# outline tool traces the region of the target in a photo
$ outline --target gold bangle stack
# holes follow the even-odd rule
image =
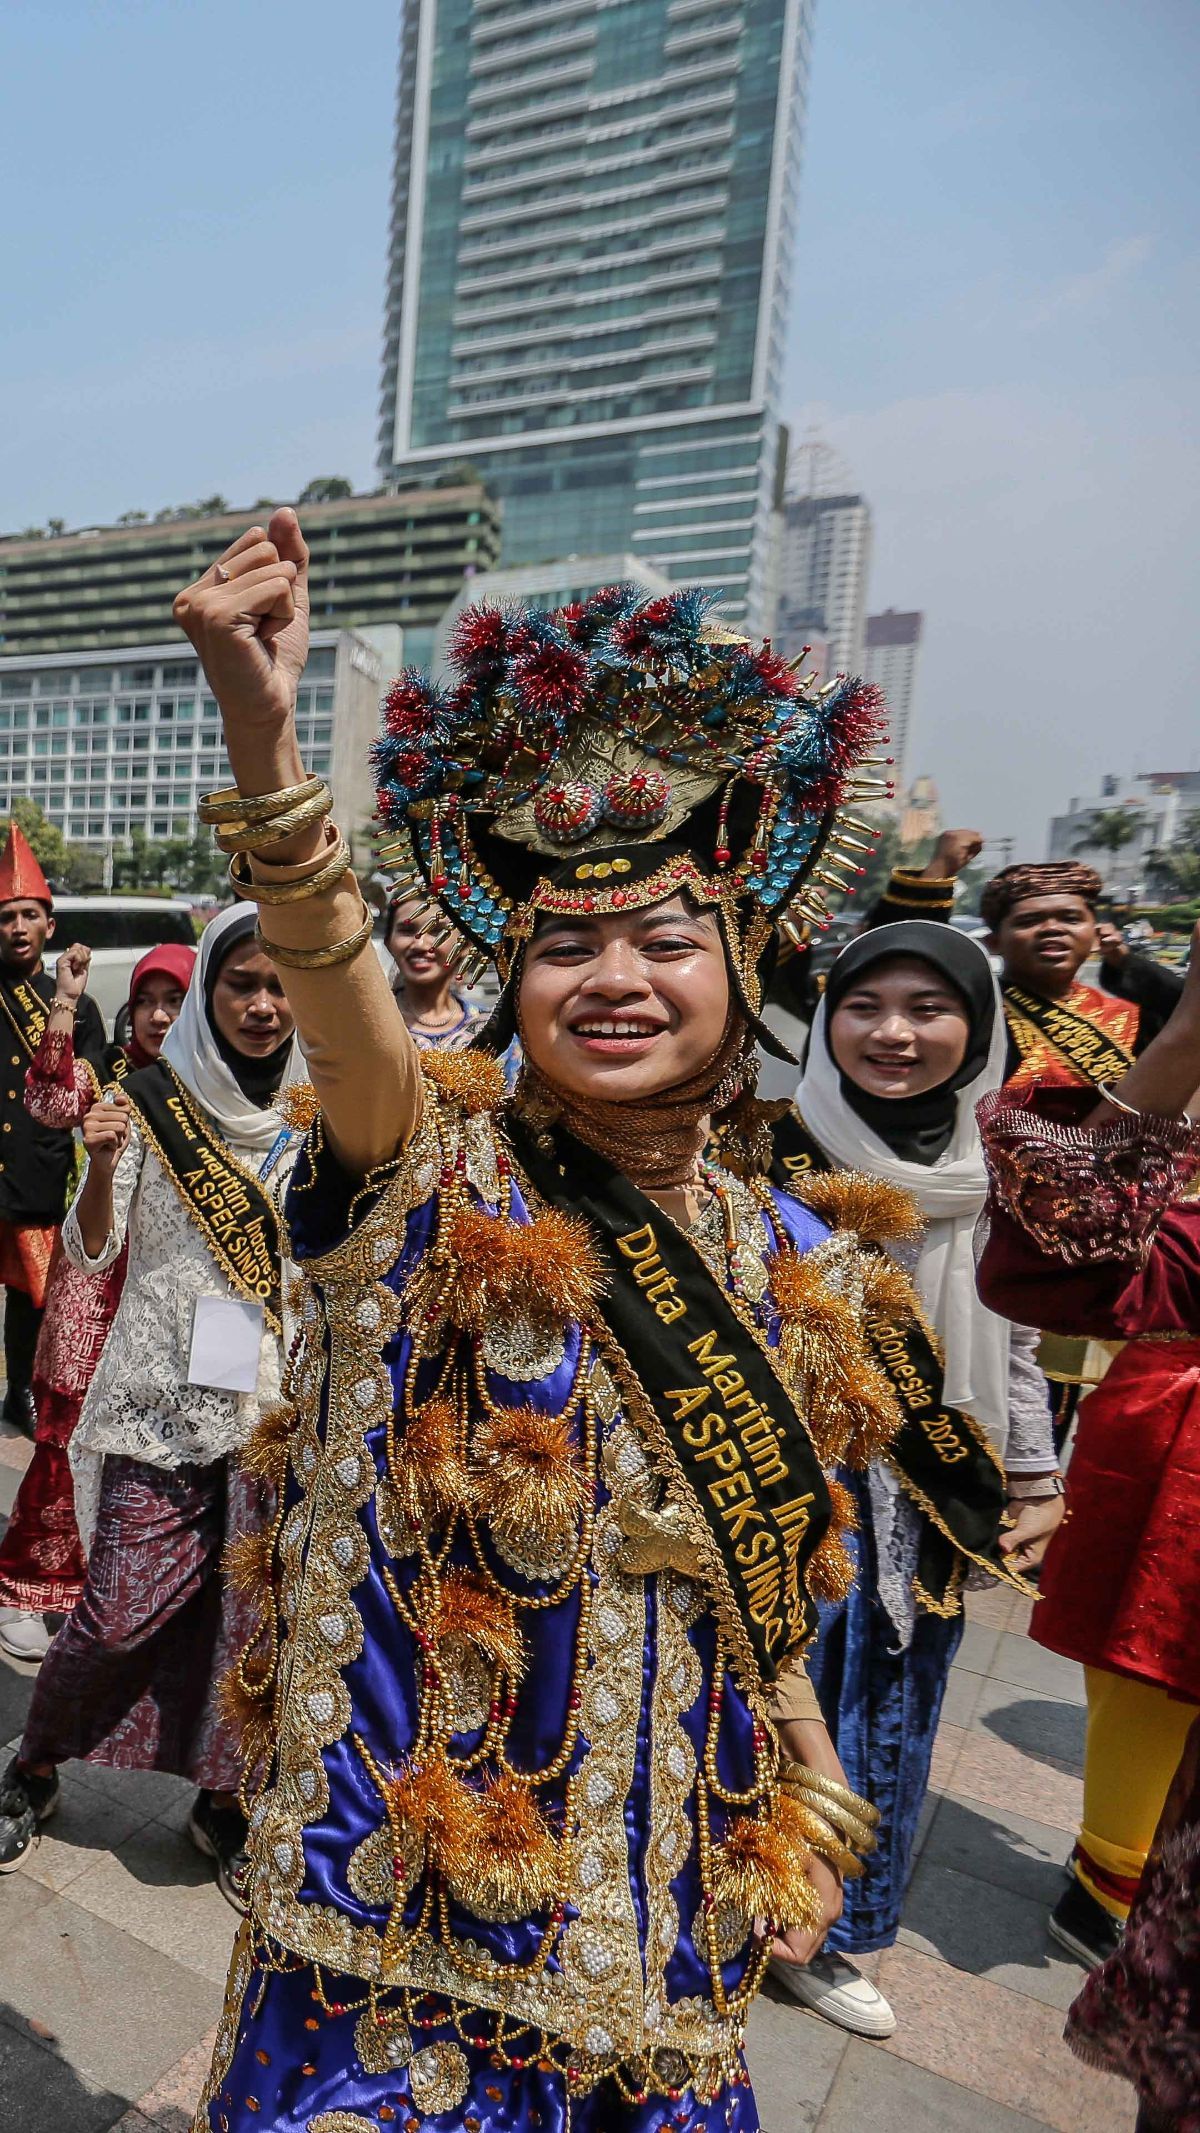
[[[214,828],[216,845],[232,857],[268,848],[329,815],[332,807],[332,793],[323,778],[312,776],[295,785],[266,795],[246,796],[231,787],[202,798],[198,811],[201,819]]]
[[[804,1802],[802,1798],[789,1787],[784,1787],[784,1793],[791,1803],[794,1829],[812,1852],[824,1858],[843,1879],[856,1879],[862,1875],[865,1866],[857,1853],[844,1844],[831,1823]]]
[[[283,905],[300,901],[332,888],[343,878],[352,864],[349,844],[339,833],[328,859],[317,871],[294,882],[279,884],[264,882],[254,877],[244,865],[246,854],[244,850],[233,854],[227,877],[236,896],[266,905]]]
[[[276,964],[288,968],[307,970],[326,968],[352,959],[370,942],[374,926],[374,916],[363,900],[363,920],[354,932],[339,942],[309,949],[284,946],[264,936],[260,929],[256,929],[256,938],[259,944]]]
[[[870,1803],[840,1783],[800,1763],[789,1762],[782,1765],[780,1772],[780,1788],[803,1807],[807,1816],[820,1823],[828,1834],[828,1840],[860,1860],[876,1849],[879,1811]],[[810,1839],[814,1849],[829,1857],[825,1843]]]

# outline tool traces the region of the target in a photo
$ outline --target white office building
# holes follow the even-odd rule
[[[1150,853],[1172,846],[1182,834],[1190,815],[1200,812],[1200,770],[1147,772],[1127,777],[1106,773],[1096,793],[1072,797],[1066,811],[1050,820],[1047,855],[1050,860],[1073,859],[1095,867],[1111,892],[1135,897],[1148,892],[1146,862]],[[1091,842],[1090,831],[1098,816],[1127,812],[1134,835],[1116,853],[1105,844]]]
[[[102,847],[121,843],[137,830],[152,840],[195,833],[200,796],[231,781],[218,712],[194,654],[178,641],[113,650],[0,657],[0,818],[18,797],[32,798],[70,841]],[[338,821],[348,834],[362,836],[374,803],[366,748],[377,730],[379,701],[386,679],[378,651],[352,631],[317,631],[297,699],[298,735],[308,769],[330,779]]]

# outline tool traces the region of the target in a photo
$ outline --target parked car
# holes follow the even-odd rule
[[[66,894],[55,897],[55,934],[48,944],[44,958],[47,969],[53,973],[58,953],[77,942],[93,950],[89,989],[110,1030],[129,993],[130,978],[135,964],[149,948],[168,942],[195,946],[197,936],[191,903],[181,898],[161,898],[135,895],[79,896]]]

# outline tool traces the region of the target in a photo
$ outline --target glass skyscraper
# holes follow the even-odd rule
[[[502,501],[504,565],[627,549],[672,579],[723,588],[726,614],[756,630],[770,625],[774,596],[774,526],[783,483],[779,399],[794,243],[813,0],[419,0],[406,0],[402,34],[380,457],[384,483],[407,482],[469,460]]]

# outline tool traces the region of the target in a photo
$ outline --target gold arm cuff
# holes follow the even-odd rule
[[[799,1809],[796,1820],[798,1829],[811,1851],[823,1858],[845,1879],[858,1879],[864,1870],[857,1853],[844,1842],[837,1831],[816,1812],[808,1801],[792,1787],[785,1785],[780,1789]]]
[[[350,868],[352,862],[349,844],[340,834],[335,849],[325,864],[316,872],[292,883],[273,885],[261,881],[247,869],[239,873],[238,860],[245,861],[247,855],[239,850],[231,859],[229,869],[229,881],[236,896],[268,905],[279,905],[293,903],[318,894],[336,885]]]
[[[230,822],[215,830],[215,840],[219,848],[231,856],[241,853],[253,853],[285,840],[313,823],[324,819],[332,810],[332,793],[323,783],[321,789],[310,798],[271,819],[258,828],[243,821]]]
[[[324,780],[314,774],[293,786],[263,795],[242,795],[236,787],[225,788],[200,799],[198,809],[199,818],[209,825],[222,825],[239,822],[251,825],[261,824],[313,797],[323,788]]]
[[[806,1762],[784,1762],[780,1767],[780,1783],[787,1785],[800,1785],[803,1792],[818,1792],[833,1807],[839,1807],[872,1830],[878,1827],[878,1808],[845,1785],[841,1785],[835,1777],[827,1777],[819,1770],[811,1770]]]
[[[374,928],[374,915],[363,901],[364,919],[354,933],[337,943],[310,949],[283,946],[264,936],[260,927],[256,932],[256,939],[273,961],[284,968],[309,969],[325,968],[353,959],[369,942]]]

